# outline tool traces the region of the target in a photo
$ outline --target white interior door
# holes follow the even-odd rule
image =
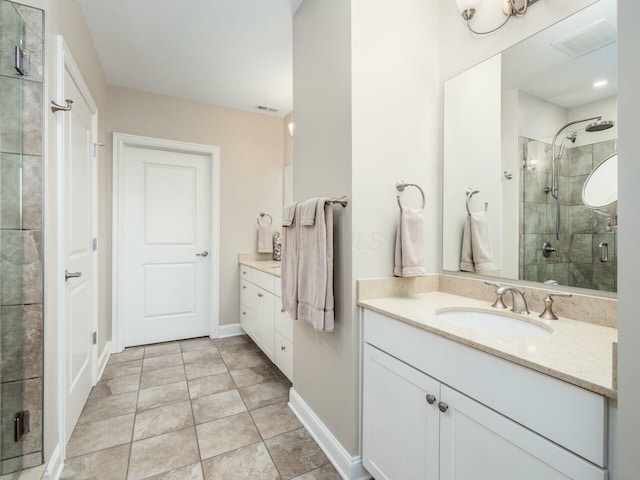
[[[93,151],[97,125],[97,112],[92,101],[85,95],[77,77],[64,66],[64,99],[72,99],[74,103],[70,111],[56,113],[62,123],[61,127],[64,164],[63,188],[64,222],[64,271],[59,274],[65,276],[65,324],[64,328],[65,346],[65,441],[69,439],[94,383],[95,348],[93,344],[93,333],[95,328],[96,282],[94,272],[95,252],[93,248],[94,224],[95,161]]]
[[[211,293],[210,272],[212,255],[211,232],[211,157],[203,154],[169,150],[156,147],[126,145],[122,154],[122,183],[123,199],[120,235],[122,248],[121,269],[118,280],[121,294],[121,314],[120,324],[124,331],[124,347],[207,335],[211,334]]]

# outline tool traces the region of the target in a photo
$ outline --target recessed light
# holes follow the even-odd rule
[[[600,80],[595,82],[594,82],[593,86],[597,88],[600,87],[602,87],[608,84],[608,81],[606,80]]]

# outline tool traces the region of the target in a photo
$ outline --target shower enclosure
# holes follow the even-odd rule
[[[42,457],[43,294],[42,279],[42,189],[43,61],[43,11],[4,0],[0,0],[0,307],[0,478],[13,479],[21,469],[42,464]]]

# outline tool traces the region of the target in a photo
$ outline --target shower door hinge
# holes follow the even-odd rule
[[[92,341],[93,345],[96,345],[97,343],[97,332],[93,332],[92,337]]]
[[[30,76],[30,53],[24,50],[16,44],[14,52],[14,66],[18,73],[23,76]]]
[[[25,410],[17,413],[14,419],[14,438],[15,442],[20,441],[21,437],[30,431],[29,420],[29,411]]]

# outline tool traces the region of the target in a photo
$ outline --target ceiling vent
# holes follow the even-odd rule
[[[267,112],[272,113],[277,113],[278,111],[278,109],[273,107],[269,107],[264,105],[257,105],[256,107],[258,110]]]
[[[576,59],[610,44],[616,42],[617,34],[616,28],[604,19],[593,24],[583,28],[560,39],[552,44],[553,47],[572,58]]]

